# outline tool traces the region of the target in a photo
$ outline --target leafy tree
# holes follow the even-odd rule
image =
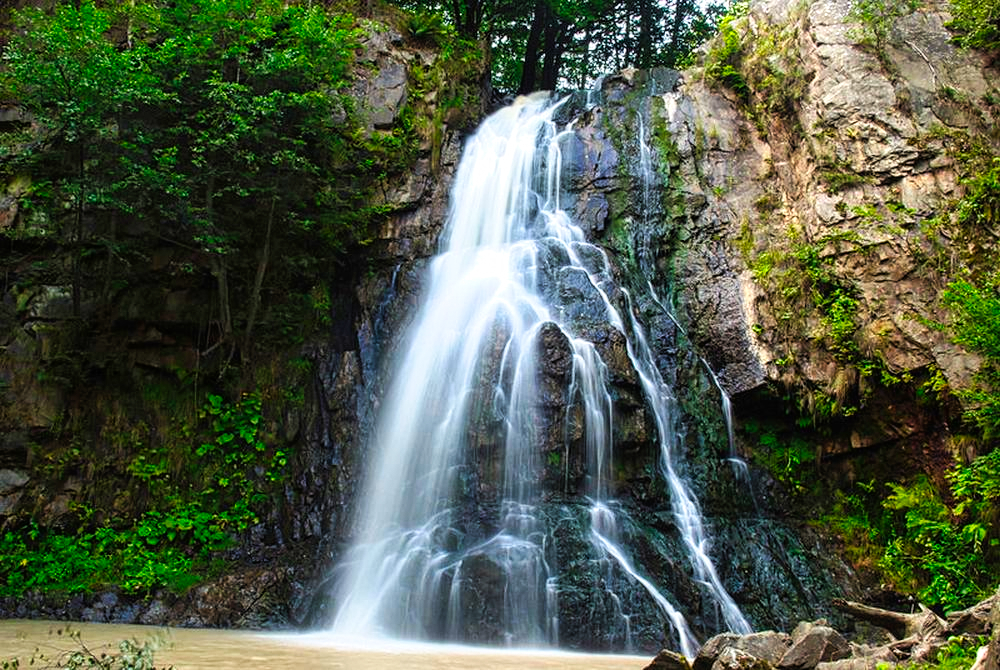
[[[882,64],[891,72],[892,66],[886,52],[892,28],[897,19],[912,13],[919,5],[919,0],[854,0],[847,19],[856,23],[855,36],[863,44],[872,48]]]
[[[261,300],[262,285],[271,259],[276,229],[291,236],[321,213],[315,198],[327,180],[343,137],[335,122],[337,108],[345,103],[335,92],[347,86],[349,67],[358,38],[350,15],[328,15],[322,7],[285,7],[269,0],[178,0],[160,14],[160,30],[171,37],[161,43],[153,56],[170,104],[159,112],[169,114],[162,128],[151,128],[154,154],[177,156],[166,167],[176,178],[174,198],[167,199],[194,242],[211,257],[218,288],[221,334],[232,352],[236,344],[231,302],[230,258],[235,250],[249,251],[258,258],[251,279],[244,279],[246,312],[241,347],[248,354]]]
[[[53,207],[53,211],[71,213],[68,221],[60,220],[57,225],[68,230],[76,248],[73,266],[73,312],[79,317],[81,309],[81,261],[85,233],[84,218],[89,207],[108,203],[104,195],[112,188],[117,172],[101,162],[108,156],[103,146],[114,141],[119,131],[117,122],[123,113],[157,97],[148,73],[136,52],[120,50],[105,37],[111,26],[111,14],[88,0],[73,4],[61,4],[49,15],[31,7],[18,16],[18,29],[4,51],[6,68],[2,75],[3,89],[32,115],[41,128],[46,155],[27,155],[30,160],[48,159],[49,165],[64,166],[50,171],[51,178],[36,185],[36,194],[53,202],[68,202],[68,208]]]
[[[688,53],[709,35],[722,12],[721,5],[711,4],[704,8],[692,0],[675,0],[666,4],[650,0],[457,0],[453,3],[434,0],[398,0],[403,8],[443,13],[465,39],[484,39],[491,45],[493,85],[501,91],[527,93],[537,89],[551,90],[568,86],[587,87],[598,75],[630,66],[647,68],[657,65],[679,65]]]
[[[82,260],[98,229],[108,249],[104,295],[109,297],[120,217],[143,221],[162,238],[197,252],[208,261],[217,287],[219,336],[214,346],[249,355],[276,253],[316,265],[366,240],[372,223],[382,213],[371,194],[388,172],[402,169],[413,156],[415,136],[408,120],[389,131],[368,132],[343,91],[351,83],[354,52],[361,36],[352,14],[273,0],[142,0],[105,9],[91,1],[58,4],[51,13],[33,9],[19,14],[19,30],[4,53],[8,66],[3,81],[6,94],[22,103],[42,128],[42,143],[18,158],[33,176],[35,209],[55,217],[47,230],[75,243],[74,308],[80,315]],[[285,278],[303,269],[284,267]]]

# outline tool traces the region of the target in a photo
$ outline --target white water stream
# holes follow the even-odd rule
[[[552,118],[558,105],[538,96],[521,100],[489,117],[467,144],[456,178],[440,252],[431,263],[421,305],[407,334],[379,415],[356,543],[341,566],[334,631],[341,636],[382,635],[432,639],[463,639],[468,602],[464,591],[488,563],[502,580],[501,637],[510,645],[558,644],[559,566],[553,564],[552,537],[539,508],[540,443],[539,346],[557,328],[573,356],[569,397],[582,407],[587,458],[587,494],[591,500],[591,540],[595,549],[646,590],[676,635],[682,652],[693,657],[698,643],[678,609],[634,565],[627,549],[619,543],[618,520],[608,503],[614,417],[606,367],[593,343],[582,336],[577,302],[581,293],[590,297],[589,315],[622,334],[656,425],[661,454],[660,467],[670,493],[671,508],[694,573],[733,631],[747,632],[751,629],[720,581],[708,554],[709,544],[695,498],[674,467],[677,448],[671,394],[655,366],[642,330],[630,310],[625,321],[608,296],[616,290],[605,253],[589,243],[560,205],[561,143],[573,129],[558,129]],[[475,527],[492,529],[485,539],[475,539],[461,502],[475,495],[476,482],[470,480],[479,439],[472,428],[485,417],[503,427],[498,517]]]

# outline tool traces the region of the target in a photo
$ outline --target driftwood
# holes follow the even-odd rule
[[[646,670],[699,670],[749,668],[766,668],[770,670],[850,670],[869,669],[881,666],[933,661],[939,650],[957,637],[967,644],[988,635],[992,637],[979,651],[978,658],[972,670],[1000,670],[1000,589],[996,595],[965,610],[949,614],[947,621],[923,605],[912,613],[898,612],[837,598],[831,602],[838,610],[887,630],[893,639],[876,646],[848,642],[824,620],[800,623],[790,635],[771,631],[747,634],[721,633],[706,642],[688,668],[688,660],[673,652],[662,652]]]
[[[973,638],[992,633],[992,639],[980,649],[973,670],[1000,670],[1000,589],[994,596],[960,612],[951,613],[946,621],[921,604],[920,611],[908,614],[874,607],[860,603],[838,599],[832,601],[834,607],[857,618],[886,629],[896,639],[886,647],[900,659],[908,657],[910,661],[931,659],[935,653],[952,635]]]
[[[1000,670],[1000,589],[999,587],[993,598],[992,606],[988,616],[988,622],[991,628],[992,635],[988,644],[980,648],[977,658],[972,670]]]
[[[948,629],[947,623],[923,605],[919,605],[920,611],[912,613],[903,613],[875,607],[852,601],[841,599],[835,599],[831,602],[836,608],[859,619],[863,620],[885,629],[897,640],[902,640],[910,638],[922,639],[933,636],[944,634]]]

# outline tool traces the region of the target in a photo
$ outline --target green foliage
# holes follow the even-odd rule
[[[885,49],[889,41],[891,31],[896,20],[913,12],[919,7],[919,0],[853,0],[847,19],[858,24],[854,36],[862,43],[875,49],[876,53],[883,62],[887,61]]]
[[[886,386],[911,381],[909,374],[893,374],[882,355],[872,350],[861,335],[862,298],[855,284],[836,269],[830,247],[839,250],[841,245],[857,243],[859,238],[855,231],[827,235],[812,242],[801,241],[797,235],[764,244],[755,238],[748,222],[742,229],[736,244],[754,278],[764,289],[769,299],[769,308],[782,337],[793,343],[801,340],[802,331],[809,332],[811,339],[829,353],[841,367],[824,388],[800,388],[797,399],[799,413],[815,426],[853,414],[864,407],[876,384]],[[789,351],[774,362],[777,366],[794,363],[797,351]],[[770,211],[773,199],[767,198],[757,202],[757,210]],[[882,214],[872,207],[860,213],[875,218]]]
[[[796,112],[799,101],[806,93],[807,83],[801,64],[798,45],[799,27],[794,19],[782,26],[761,23],[751,32],[747,18],[748,7],[747,3],[736,3],[720,22],[718,34],[710,44],[704,62],[704,71],[706,79],[732,89],[739,97],[760,132],[766,134],[774,119],[782,119],[797,127]]]
[[[754,458],[771,472],[773,476],[786,485],[791,494],[802,495],[809,491],[810,487],[805,476],[807,467],[815,462],[816,455],[815,448],[811,442],[796,432],[748,419],[743,426],[745,432],[756,439],[757,445],[754,449]]]
[[[130,253],[142,257],[141,242],[116,235],[123,222],[138,222],[180,247],[200,251],[200,268],[187,263],[187,272],[200,279],[210,273],[217,284],[219,331],[232,359],[237,346],[250,350],[258,321],[266,335],[280,330],[279,311],[264,302],[295,301],[315,283],[315,272],[368,242],[391,207],[384,202],[385,181],[409,168],[417,154],[421,128],[410,107],[392,128],[371,130],[366,114],[345,91],[353,82],[356,52],[365,34],[352,14],[316,3],[285,3],[274,0],[141,0],[116,8],[85,0],[60,4],[49,13],[28,9],[18,14],[19,28],[5,49],[1,94],[17,101],[38,120],[37,135],[11,146],[7,172],[31,176],[19,192],[20,227],[5,228],[1,235],[44,235],[76,244],[74,307],[87,287],[87,272],[105,258],[104,296],[123,283]],[[440,48],[449,53],[440,107],[474,108],[462,85],[479,65],[446,29]]]
[[[935,658],[932,662],[909,663],[907,667],[917,670],[967,670],[974,666],[979,647],[985,643],[985,639],[981,639],[958,637],[954,637],[949,639],[947,644],[936,653]]]
[[[849,362],[856,362],[859,349],[855,338],[858,328],[857,318],[858,304],[854,291],[838,285],[826,294],[818,296],[817,304],[822,314],[822,322],[825,328],[825,334],[828,339],[828,348],[838,360]]]
[[[976,227],[982,230],[989,231],[995,229],[1000,222],[1000,156],[994,156],[987,164],[980,167],[964,178],[962,182],[966,189],[966,194],[959,203],[958,216],[958,224],[968,227]]]
[[[1000,272],[987,276],[977,283],[964,279],[956,280],[949,284],[943,295],[943,300],[950,310],[951,318],[950,326],[956,342],[983,357],[983,362],[976,376],[976,382],[972,387],[954,391],[967,405],[966,417],[978,427],[986,439],[1000,438]]]
[[[18,596],[28,590],[45,590],[69,593],[88,592],[112,584],[129,593],[149,593],[162,586],[180,592],[204,578],[218,552],[233,546],[234,536],[258,522],[257,511],[264,508],[274,484],[282,479],[288,458],[284,451],[266,446],[261,428],[261,402],[258,394],[246,394],[233,404],[210,394],[201,414],[206,423],[205,438],[189,450],[191,481],[177,481],[156,451],[137,455],[127,468],[149,491],[157,506],[134,518],[96,522],[94,511],[80,507],[76,510],[80,520],[77,532],[72,534],[41,528],[33,521],[19,531],[7,531],[0,549],[0,573],[6,576],[0,587],[0,595]]]
[[[855,482],[850,491],[835,491],[832,506],[818,520],[818,526],[835,531],[843,540],[845,553],[854,566],[868,570],[876,570],[885,551],[886,538],[891,531],[891,518],[884,512],[875,479],[868,482]]]
[[[871,542],[882,547],[878,565],[897,588],[917,594],[923,602],[953,611],[970,605],[989,594],[996,586],[996,562],[999,557],[996,524],[1000,494],[1000,450],[994,450],[975,459],[967,465],[952,468],[946,475],[949,486],[946,499],[926,476],[919,476],[907,484],[889,484],[891,492],[882,502],[886,516],[869,525]]]
[[[826,347],[838,361],[849,364],[861,363],[856,335],[858,328],[857,315],[859,303],[856,289],[833,271],[830,257],[821,254],[826,244],[843,242],[848,238],[825,238],[813,243],[797,243],[787,252],[772,248],[751,259],[751,269],[757,281],[771,284],[773,293],[777,294],[787,303],[790,311],[794,310],[792,303],[807,295],[811,304],[819,313],[822,330],[814,335],[827,343]]]
[[[969,514],[977,518],[983,518],[996,512],[997,505],[1000,501],[1000,448],[994,450],[973,460],[969,465],[951,470],[947,475],[953,494],[958,502],[954,510],[957,515]]]
[[[745,2],[735,2],[729,11],[719,22],[718,34],[711,44],[705,59],[705,75],[708,80],[717,82],[733,90],[745,102],[749,102],[751,90],[740,68],[743,52],[741,26],[745,26],[745,21],[742,21],[749,11],[749,4]]]
[[[2,75],[2,83],[9,94],[34,113],[37,120],[51,132],[62,134],[70,142],[91,140],[108,122],[110,116],[149,98],[152,92],[144,85],[149,83],[146,71],[134,52],[118,50],[105,36],[111,26],[112,17],[109,11],[97,7],[89,0],[77,4],[61,3],[50,15],[31,7],[19,15],[19,27],[25,32],[16,34],[2,56],[7,66]]]
[[[908,485],[891,484],[892,492],[883,503],[886,509],[903,514],[902,527],[888,545],[880,565],[899,586],[915,590],[923,602],[953,611],[970,605],[988,594],[994,575],[986,563],[983,547],[986,531],[983,525],[977,521],[962,522],[953,516],[952,511],[942,500],[936,488],[926,477],[920,476]]]
[[[450,32],[441,15],[435,12],[417,11],[408,17],[406,23],[406,33],[415,40],[437,43]]]
[[[1000,47],[1000,2],[996,0],[951,0],[952,20],[947,26],[958,34],[956,39],[962,46],[990,51],[997,51]]]
[[[164,645],[158,637],[141,642],[136,639],[128,639],[118,642],[116,651],[103,647],[94,647],[83,640],[80,632],[67,627],[56,629],[55,635],[60,638],[64,636],[69,642],[69,648],[61,648],[59,643],[50,643],[46,645],[46,651],[36,650],[24,664],[19,657],[0,660],[0,670],[17,670],[28,667],[47,670],[155,670],[154,653]]]
[[[888,483],[885,490],[873,480],[866,484],[858,483],[850,493],[836,492],[832,508],[820,518],[819,523],[836,531],[845,542],[846,552],[856,566],[882,572],[882,577],[900,591],[917,595],[924,603],[951,611],[969,606],[991,593],[997,582],[995,567],[999,558],[996,525],[1000,487],[1000,449],[974,459],[970,464],[953,468],[946,474],[950,488],[943,495],[929,478],[921,475],[904,484]]]

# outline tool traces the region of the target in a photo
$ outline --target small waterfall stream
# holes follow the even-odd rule
[[[537,96],[522,99],[489,117],[468,142],[454,182],[451,205],[438,256],[431,262],[422,303],[406,336],[379,414],[357,541],[339,567],[338,608],[333,630],[341,634],[503,642],[512,645],[558,644],[560,576],[550,519],[542,510],[541,477],[547,463],[540,447],[557,425],[566,454],[548,453],[549,460],[565,458],[568,481],[570,441],[582,441],[586,451],[585,495],[590,502],[590,539],[595,555],[647,592],[685,655],[694,655],[698,643],[679,609],[636,566],[620,536],[618,512],[611,495],[614,416],[608,369],[593,333],[623,340],[656,429],[662,474],[670,496],[670,508],[693,573],[732,631],[747,632],[751,629],[716,574],[696,498],[678,473],[673,397],[655,365],[642,328],[628,305],[628,295],[615,283],[605,252],[589,243],[561,205],[562,143],[573,128],[559,129],[552,118],[560,104]],[[469,632],[473,614],[495,623],[495,634]],[[575,424],[571,409],[579,414],[582,439],[570,435]],[[628,613],[622,612],[625,646],[629,646]]]

